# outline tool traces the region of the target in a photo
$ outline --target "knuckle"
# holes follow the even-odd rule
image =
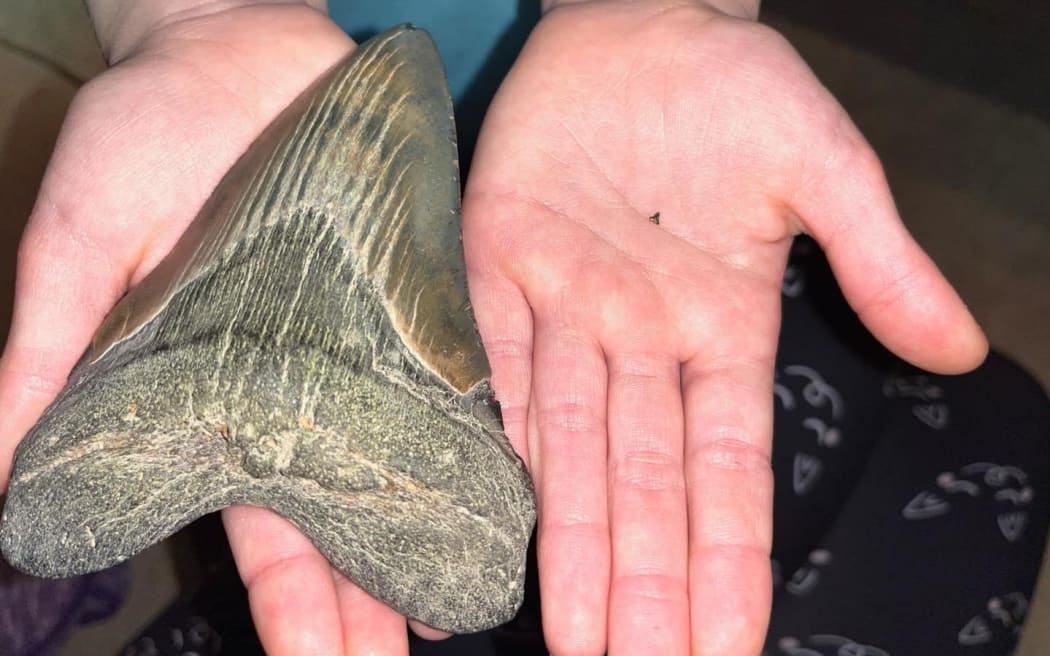
[[[505,427],[516,426],[525,426],[527,423],[528,410],[526,405],[521,403],[512,402],[497,398],[499,405],[499,414],[503,422]]]
[[[52,398],[60,392],[66,383],[66,377],[58,372],[48,371],[24,370],[0,364],[0,377],[9,380],[14,380],[23,394],[30,397],[47,398]]]
[[[682,465],[679,459],[668,453],[652,450],[629,451],[613,464],[612,473],[614,484],[618,487],[650,491],[680,491],[684,489],[684,482]]]
[[[737,438],[722,437],[703,442],[696,450],[694,456],[695,460],[689,464],[701,468],[707,468],[732,472],[737,472],[747,475],[772,476],[770,460],[766,452],[750,441]]]
[[[608,540],[609,526],[606,520],[580,513],[541,513],[539,517],[539,530],[547,540],[554,536],[558,542],[592,543],[597,540]]]
[[[51,349],[32,345],[21,341],[15,343],[13,335],[12,341],[0,361],[0,377],[8,384],[13,383],[20,392],[30,397],[43,398],[54,398],[66,384],[69,371],[62,359]]]
[[[312,555],[299,552],[281,553],[268,562],[258,564],[254,567],[242,572],[242,577],[245,587],[250,589],[257,585],[262,585],[266,580],[279,578],[290,572],[300,571],[310,566],[314,559]]]
[[[763,566],[768,563],[770,556],[770,549],[755,542],[743,541],[708,541],[689,544],[693,564],[702,561],[731,563],[736,566],[746,568],[755,564]]]
[[[531,349],[523,339],[511,338],[491,338],[484,341],[486,353],[490,359],[505,359],[521,361],[530,361],[532,354]]]
[[[638,570],[622,573],[613,579],[612,586],[623,594],[655,601],[678,602],[687,598],[687,582],[684,578],[657,571]]]
[[[608,365],[610,378],[620,379],[624,384],[631,388],[652,387],[666,387],[671,384],[678,385],[676,378],[678,371],[677,361],[671,361],[652,356],[635,354],[616,358],[611,358]]]
[[[19,271],[30,271],[37,267],[51,267],[54,259],[90,261],[111,274],[120,268],[109,250],[100,244],[90,224],[86,223],[85,214],[74,205],[75,201],[62,194],[53,194],[47,185],[41,191],[35,208],[20,245],[18,255]]]
[[[572,400],[562,400],[537,409],[537,420],[541,433],[590,434],[597,433],[604,429],[604,418],[595,408],[588,404]]]

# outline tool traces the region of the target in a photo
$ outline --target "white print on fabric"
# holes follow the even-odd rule
[[[795,637],[787,636],[777,641],[778,653],[787,656],[890,656],[889,652],[874,646],[862,644],[845,637],[829,634],[812,635],[804,642]]]
[[[795,264],[789,264],[785,271],[782,284],[782,292],[784,296],[791,298],[796,298],[802,295],[806,286],[805,267]],[[792,244],[791,251],[791,257],[802,257],[810,255],[814,253],[815,249],[812,243],[804,240],[797,240]]]
[[[944,401],[944,389],[931,382],[929,376],[921,374],[903,376],[893,375],[886,380],[883,386],[883,393],[886,398],[912,399],[916,401],[912,406],[912,413],[919,421],[936,430],[943,430],[949,426],[950,414],[948,406]]]
[[[784,367],[783,372],[786,382],[781,382],[781,372],[777,371],[774,383],[774,395],[784,409],[791,412],[797,410],[806,413],[801,422],[802,427],[814,433],[814,451],[839,447],[843,439],[842,430],[832,422],[841,419],[844,412],[844,405],[841,395],[834,387],[827,383],[818,371],[805,365],[790,365]],[[797,496],[805,496],[812,490],[820,479],[824,468],[823,460],[815,453],[800,451],[794,455],[792,478],[793,490]]]
[[[808,556],[808,564],[804,565],[797,570],[790,580],[786,582],[785,587],[788,592],[796,596],[804,596],[810,594],[816,587],[820,580],[821,574],[820,570],[830,564],[832,557],[830,550],[818,549],[811,552]]]
[[[829,385],[815,369],[802,365],[791,365],[784,368],[784,373],[790,376],[803,377],[808,381],[802,391],[803,399],[810,405],[816,408],[830,405],[832,419],[838,419],[842,417],[843,405],[842,398],[836,389]]]
[[[802,268],[796,265],[789,265],[785,271],[782,287],[782,294],[790,298],[796,298],[802,295],[805,288],[805,276]]]
[[[181,656],[197,656],[201,653],[211,653],[221,641],[220,637],[210,626],[205,619],[198,617],[190,618],[191,626],[187,629],[176,627],[170,627],[164,639],[159,640],[149,637],[140,638],[126,648],[121,656],[159,656],[163,654],[177,653]],[[202,652],[201,647],[206,648],[206,652]]]
[[[797,496],[804,496],[809,493],[818,481],[823,470],[823,463],[818,457],[801,452],[797,452],[794,458],[793,467],[793,489]]]
[[[1022,537],[1028,522],[1027,506],[1033,501],[1035,492],[1028,484],[1028,478],[1025,472],[1017,467],[984,462],[975,462],[962,467],[957,473],[943,472],[936,477],[936,490],[922,490],[906,504],[902,511],[903,518],[910,520],[925,520],[948,514],[953,508],[952,503],[964,498],[991,498],[997,510],[996,523],[1000,532],[1007,541],[1014,542]]]
[[[1027,597],[1018,591],[1003,596],[989,599],[983,611],[969,619],[957,635],[959,644],[967,647],[987,644],[1000,637],[1017,637],[1020,633],[1029,606]]]

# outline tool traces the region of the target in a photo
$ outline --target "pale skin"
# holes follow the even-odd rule
[[[553,654],[707,654],[753,656],[760,650],[770,606],[772,371],[779,321],[779,286],[792,236],[804,231],[819,240],[850,303],[871,331],[890,349],[919,366],[945,374],[970,370],[987,354],[985,338],[953,290],[903,228],[877,159],[843,111],[781,37],[754,22],[755,3],[593,0],[556,7],[552,2],[501,89],[484,123],[464,201],[464,237],[471,291],[510,438],[535,479],[539,508],[539,560],[546,641]],[[84,87],[70,110],[20,249],[14,323],[0,366],[0,487],[5,485],[14,447],[59,389],[110,307],[165,255],[225,171],[264,126],[304,87],[354,46],[316,7],[287,3],[117,2],[89,2],[113,68]],[[406,620],[341,577],[286,521],[258,508],[233,508],[223,514],[262,641],[270,654],[407,654]]]

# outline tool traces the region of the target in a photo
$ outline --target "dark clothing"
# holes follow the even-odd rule
[[[865,332],[839,295],[823,257],[810,241],[799,242],[784,287],[784,321],[777,367],[774,463],[776,476],[774,555],[775,600],[766,651],[769,656],[923,656],[927,655],[1000,656],[1014,651],[1044,552],[1050,506],[1050,401],[1039,385],[1019,368],[994,352],[978,370],[965,376],[937,376],[918,371],[891,357]]]

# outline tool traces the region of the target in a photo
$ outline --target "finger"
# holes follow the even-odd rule
[[[12,325],[0,364],[0,418],[0,490],[5,486],[12,454],[16,445],[63,386],[71,369],[85,350],[95,330],[125,288],[126,279],[120,266],[83,234],[65,224],[43,196],[20,247]]]
[[[443,640],[449,638],[453,634],[432,628],[415,620],[409,620],[408,625],[416,635],[424,639],[433,641],[438,640]]]
[[[333,569],[332,574],[338,600],[345,656],[406,656],[408,652],[408,638],[405,618],[389,607],[375,599],[340,573]]]
[[[531,311],[521,291],[499,269],[500,246],[492,243],[498,232],[485,224],[494,211],[475,195],[467,194],[463,200],[463,237],[471,301],[492,371],[492,383],[500,404],[505,431],[512,445],[528,466],[529,462],[526,438],[528,407],[531,385],[533,321]]]
[[[770,608],[772,587],[769,556],[772,530],[772,477],[770,455],[772,432],[772,390],[773,352],[751,361],[716,365],[695,359],[683,365],[683,397],[685,409],[685,469],[689,522],[689,583],[692,653],[725,656],[758,654],[763,641]]]
[[[537,489],[538,519],[537,547],[543,620],[547,644],[552,653],[603,654],[605,649],[610,553],[606,481],[606,375],[604,359],[596,343],[587,338],[537,320],[533,349],[534,364],[533,393],[530,409],[530,445],[537,444],[532,454],[533,473]]]
[[[878,159],[852,124],[846,124],[817,183],[808,185],[793,203],[806,228],[822,246],[846,298],[870,331],[893,352],[919,367],[942,373],[960,373],[976,367],[985,357],[988,347],[986,338],[965,305],[929,257],[911,237],[899,217]]]
[[[492,384],[499,401],[505,432],[512,446],[528,467],[529,461],[526,434],[532,367],[532,316],[523,296],[516,286],[506,279],[499,279],[494,276],[476,276],[471,284],[471,293],[484,346],[492,371]]]
[[[689,648],[686,499],[683,472],[683,420],[678,360],[640,355],[608,357],[609,469],[609,494],[612,547],[612,573],[609,616],[609,651],[614,654],[688,654]]]
[[[339,601],[330,564],[293,525],[270,511],[254,507],[231,507],[223,511],[223,518],[237,565],[248,592],[253,618],[265,651],[273,656],[292,655],[326,655],[343,653],[343,639],[340,627]]]

